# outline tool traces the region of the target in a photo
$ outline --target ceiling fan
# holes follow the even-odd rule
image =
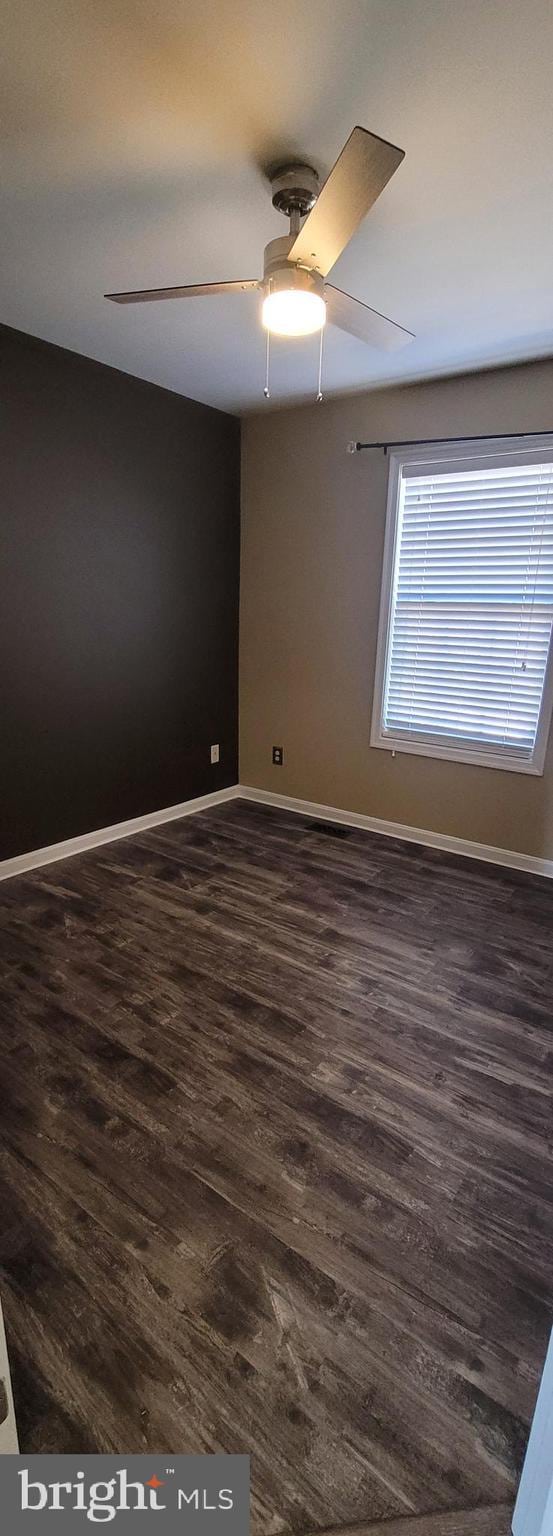
[[[371,346],[393,350],[411,341],[414,334],[325,280],[358,227],[404,158],[404,151],[357,125],[352,131],[325,183],[320,188],[318,175],[312,167],[298,162],[284,164],[269,174],[273,205],[290,220],[289,234],[271,240],[265,248],[263,278],[161,288],[106,294],[109,300],[121,304],[236,293],[259,289],[263,297],[262,322],[269,333],[291,337],[320,332],[327,320]]]

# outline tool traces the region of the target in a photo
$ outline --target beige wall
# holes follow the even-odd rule
[[[549,361],[329,401],[323,405],[273,411],[247,418],[243,425],[243,501],[241,599],[241,783],[530,854],[553,857],[553,750],[550,744],[543,778],[372,749],[369,744],[387,488],[387,460],[381,452],[345,453],[348,439],[406,438],[553,429],[553,362]],[[284,745],[284,767],[272,767],[272,743]]]

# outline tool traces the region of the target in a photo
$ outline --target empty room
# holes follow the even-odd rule
[[[218,1536],[469,1536],[553,1536],[553,365],[553,6],[541,0],[17,0],[2,0],[0,225],[0,1498],[14,1536],[49,1518],[56,1535],[107,1522]]]

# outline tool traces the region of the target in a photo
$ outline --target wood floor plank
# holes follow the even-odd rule
[[[352,1526],[365,1536],[381,1521],[387,1536],[505,1536],[500,1513],[514,1496],[553,1311],[552,891],[547,882],[247,803],[235,802],[1,885],[0,1041],[4,1068],[0,1136],[0,1266],[21,1441],[24,1450],[242,1450],[252,1454],[252,1511],[255,1536]],[[429,1509],[443,1522],[428,1527],[410,1522]],[[464,1506],[481,1524],[455,1525]]]

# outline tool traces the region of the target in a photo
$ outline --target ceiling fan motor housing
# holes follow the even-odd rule
[[[264,249],[264,277],[262,287],[265,294],[277,292],[283,289],[310,292],[324,296],[324,280],[321,274],[315,270],[288,261],[289,253],[295,241],[295,234],[274,238]]]

